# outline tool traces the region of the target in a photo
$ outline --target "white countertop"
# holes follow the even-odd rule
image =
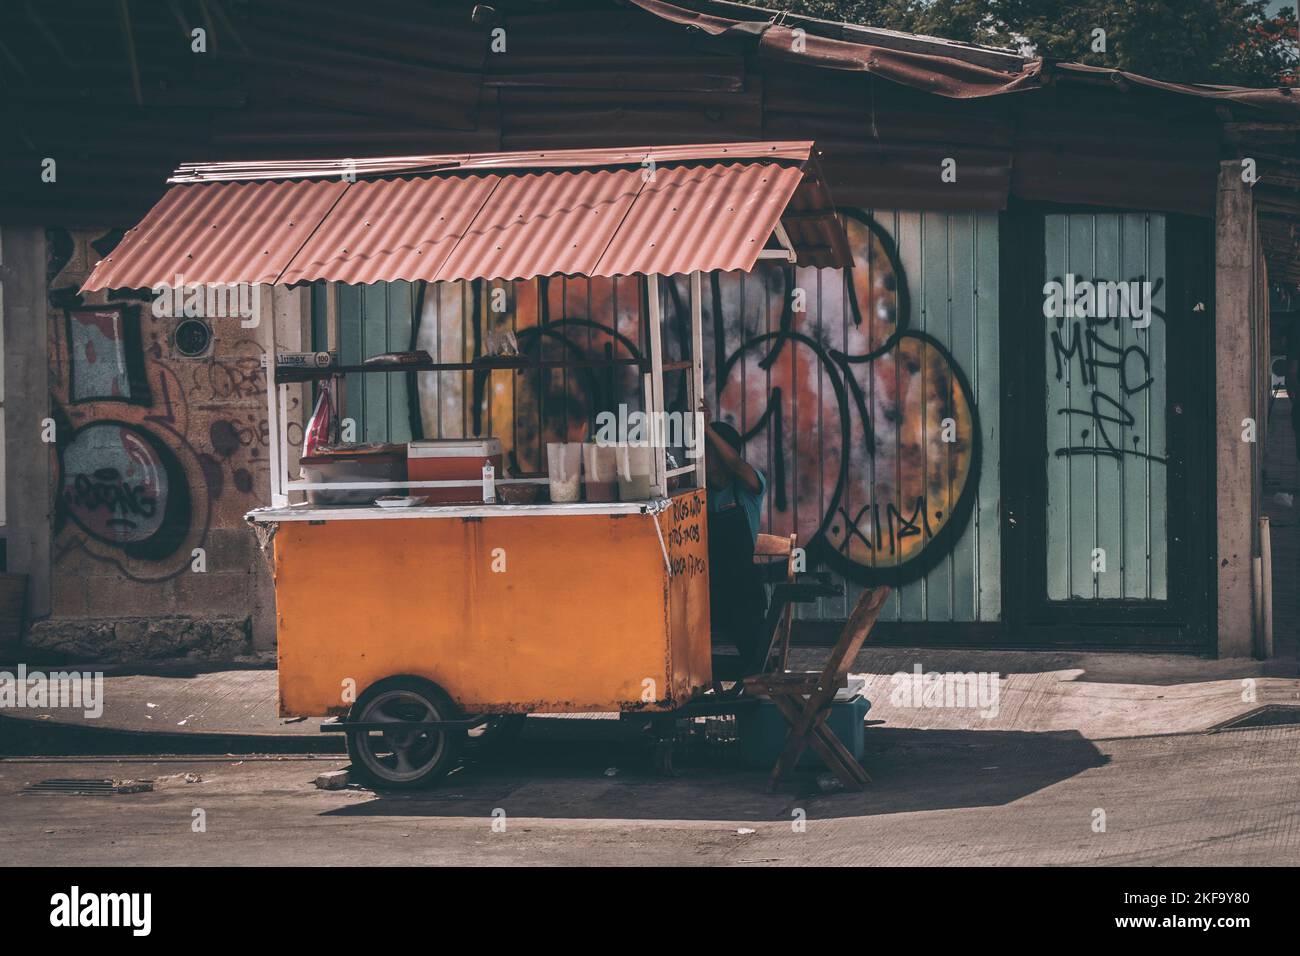
[[[431,505],[396,508],[383,508],[376,506],[320,506],[304,504],[254,509],[245,514],[245,520],[254,523],[268,523],[295,521],[384,520],[407,519],[549,516],[656,514],[666,509],[669,503],[666,498],[641,502],[578,502],[574,503],[502,504],[498,503]]]

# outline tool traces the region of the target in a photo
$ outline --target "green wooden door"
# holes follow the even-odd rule
[[[1212,515],[1209,508],[1212,470],[1212,252],[1208,222],[1152,213],[1037,208],[1009,212],[1003,219],[1003,283],[1016,287],[1003,302],[1008,319],[1004,341],[1003,449],[1007,562],[1004,592],[1009,636],[1030,643],[1202,648],[1211,631]]]
[[[1168,595],[1168,436],[1166,421],[1168,375],[1165,242],[1166,218],[1157,214],[1049,214],[1045,223],[1046,280],[1062,285],[1061,309],[1050,303],[1044,359],[1047,444],[1046,519],[1046,575],[1048,600],[1166,599]]]

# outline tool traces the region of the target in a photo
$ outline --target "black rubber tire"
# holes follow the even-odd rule
[[[411,731],[404,733],[346,732],[347,749],[354,773],[377,789],[417,789],[429,786],[457,765],[465,743],[466,732],[462,729],[431,731]],[[459,710],[446,693],[435,683],[423,678],[405,675],[386,678],[367,688],[350,709],[347,720],[368,722],[388,718],[399,728],[402,720],[454,720],[460,718]]]

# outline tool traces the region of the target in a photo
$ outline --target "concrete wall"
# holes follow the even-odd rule
[[[1216,474],[1218,651],[1221,657],[1244,657],[1259,652],[1261,610],[1256,591],[1254,559],[1259,555],[1259,530],[1266,393],[1268,378],[1268,295],[1251,186],[1243,181],[1240,161],[1226,161],[1221,164],[1216,207],[1215,343],[1216,361]]]
[[[49,614],[51,598],[50,522],[51,518],[50,454],[41,440],[41,422],[49,416],[50,398],[46,378],[47,356],[45,238],[43,229],[4,227],[0,231],[0,308],[3,322],[5,521],[4,529],[8,571],[28,575],[27,613],[30,618]]]
[[[118,235],[102,229],[4,230],[6,363],[10,389],[6,451],[11,569],[32,573],[34,623],[26,639],[29,658],[138,659],[180,656],[230,658],[274,647],[274,602],[268,566],[242,516],[250,508],[267,503],[269,441],[262,360],[265,322],[274,316],[281,348],[300,348],[308,315],[304,293],[261,288],[262,327],[245,329],[237,317],[208,317],[211,343],[198,357],[184,356],[174,336],[181,319],[154,316],[150,298],[110,299],[103,292],[81,298],[76,290]],[[132,309],[129,317],[78,314],[77,307],[122,305]],[[41,443],[38,422],[48,415],[56,422],[57,442]],[[301,417],[301,393],[291,398],[290,418]]]

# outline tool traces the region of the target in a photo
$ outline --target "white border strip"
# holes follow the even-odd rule
[[[580,503],[564,504],[532,504],[432,505],[396,508],[382,508],[377,506],[333,507],[295,505],[279,508],[272,507],[255,509],[245,514],[245,520],[254,523],[294,521],[382,520],[405,519],[606,515],[657,515],[669,505],[667,498],[644,502]]]

